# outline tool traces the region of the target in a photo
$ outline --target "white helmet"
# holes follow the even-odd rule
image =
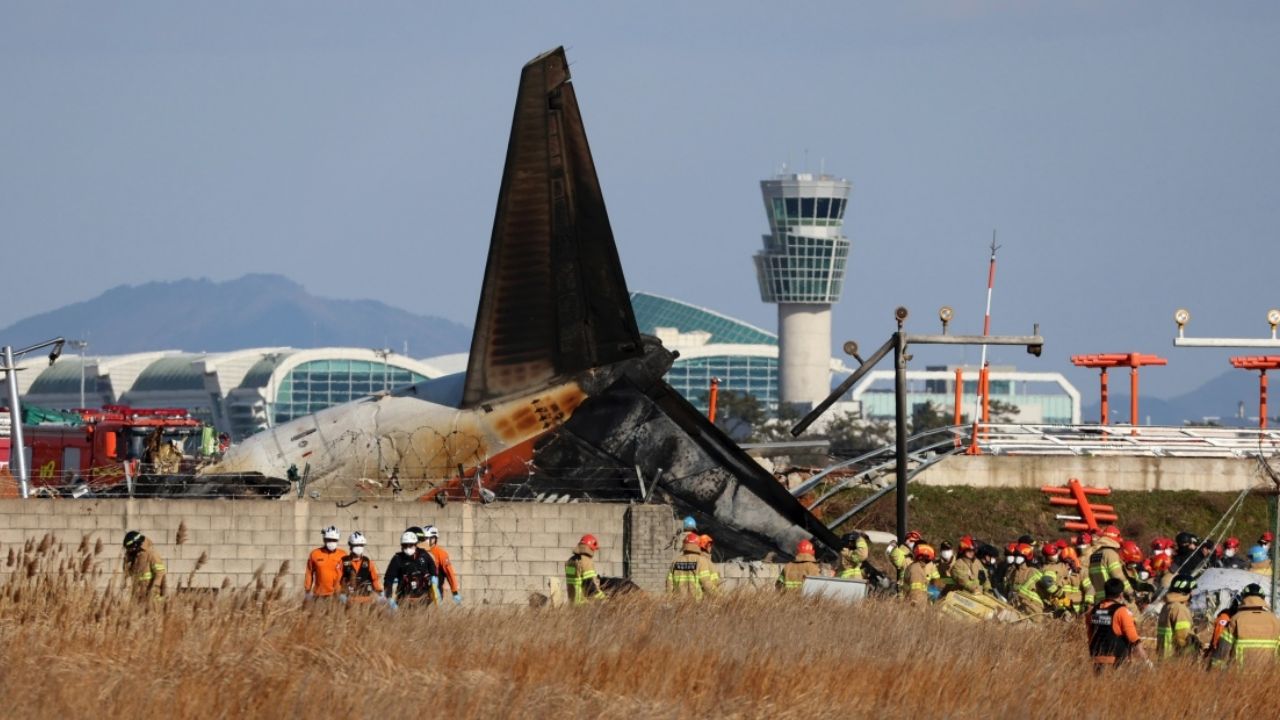
[[[433,538],[438,540],[440,534],[438,529],[433,525],[426,525],[424,528],[424,535],[428,540]]]
[[[419,542],[418,537],[413,531],[405,531],[401,537],[401,545],[415,545]]]
[[[358,545],[362,546],[367,544],[365,536],[360,531],[354,531],[349,537],[348,544],[351,546],[356,546]]]
[[[322,538],[326,541],[332,540],[336,541],[340,540],[340,531],[336,526],[330,525],[322,531]]]

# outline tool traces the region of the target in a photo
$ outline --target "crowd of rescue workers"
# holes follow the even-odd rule
[[[1231,536],[1218,545],[1183,531],[1174,539],[1158,537],[1151,541],[1149,554],[1110,525],[1095,536],[1084,532],[1067,539],[1038,541],[1027,534],[999,549],[965,534],[955,545],[943,540],[936,549],[916,531],[907,532],[904,544],[890,543],[885,551],[897,578],[887,577],[870,560],[871,538],[857,531],[846,535],[834,567],[818,564],[812,540],[800,540],[793,560],[783,565],[774,585],[782,593],[800,593],[807,577],[828,576],[863,582],[880,593],[896,593],[910,606],[925,607],[953,593],[992,597],[1022,614],[1027,622],[1082,619],[1086,628],[1090,655],[1097,669],[1121,666],[1132,658],[1151,661],[1139,637],[1136,617],[1156,599],[1163,601],[1156,627],[1156,657],[1202,661],[1208,666],[1280,664],[1280,622],[1267,607],[1261,579],[1271,579],[1270,550],[1273,533],[1264,533],[1242,558],[1239,540]],[[400,550],[389,560],[382,575],[366,553],[367,540],[360,531],[350,533],[345,551],[340,548],[341,532],[333,525],[322,530],[322,546],[310,552],[304,570],[304,603],[381,604],[391,610],[441,604],[446,589],[454,604],[462,604],[460,581],[436,527],[429,525],[408,527],[401,536]],[[698,601],[719,593],[720,576],[712,559],[713,538],[698,533],[695,519],[687,516],[673,543],[678,549],[667,576],[667,593]],[[1195,632],[1189,601],[1199,575],[1211,566],[1258,573],[1260,582],[1244,585],[1201,635]],[[593,566],[599,541],[589,533],[580,540],[564,566],[567,601],[575,605],[606,600],[612,588]],[[166,566],[149,538],[130,530],[124,537],[124,572],[143,597],[164,597]]]

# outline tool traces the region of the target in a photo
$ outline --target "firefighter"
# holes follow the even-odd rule
[[[1124,603],[1125,585],[1123,580],[1113,577],[1106,580],[1103,586],[1105,599],[1086,612],[1086,623],[1089,651],[1096,673],[1123,665],[1131,655],[1147,659],[1132,613]]]
[[[921,542],[914,549],[914,561],[905,569],[904,576],[903,595],[911,605],[919,607],[926,606],[931,598],[930,588],[940,581],[940,575],[934,563],[935,555],[934,549],[928,544]]]
[[[955,560],[955,554],[954,549],[949,541],[945,540],[940,544],[938,551],[938,558],[936,565],[940,577],[937,585],[943,594],[952,590],[955,586],[955,582],[951,575],[952,570]]]
[[[904,579],[905,569],[912,559],[915,546],[922,540],[922,534],[913,530],[907,533],[904,539],[904,543],[900,545],[893,545],[889,550],[889,558],[897,573],[897,580],[900,586]]]
[[[430,553],[437,568],[438,576],[438,584],[442,591],[444,586],[447,582],[454,604],[460,605],[462,601],[460,594],[460,586],[457,574],[451,562],[448,552],[439,545],[439,531],[435,526],[429,524],[423,527],[423,535],[427,546],[426,550]]]
[[[138,531],[130,530],[125,535],[123,541],[124,552],[123,561],[123,570],[137,598],[163,598],[166,590],[166,564],[154,548],[151,540]]]
[[[600,579],[594,568],[594,555],[599,549],[598,541],[593,534],[585,534],[580,540],[574,552],[565,564],[566,588],[570,604],[580,605],[589,601],[604,600],[606,597],[602,589]]]
[[[1240,557],[1240,542],[1238,538],[1234,537],[1228,537],[1223,544],[1222,557],[1219,559],[1218,566],[1223,568],[1238,569],[1247,569],[1249,564],[1244,558]]]
[[[1178,548],[1173,560],[1173,569],[1175,573],[1195,575],[1209,565],[1212,553],[1212,547],[1208,544],[1202,543],[1201,539],[1192,533],[1185,531],[1178,533],[1175,539]]]
[[[1017,555],[1018,542],[1010,542],[1005,547],[1005,552],[1002,563],[998,567],[995,585],[999,594],[1007,601],[1012,603],[1017,590],[1011,581],[1018,568]]]
[[[690,532],[685,535],[681,554],[675,558],[668,573],[666,585],[668,593],[699,601],[705,596],[715,594],[717,587],[713,578],[714,570],[710,561],[700,548],[699,535],[695,532]]]
[[[699,536],[699,548],[702,553],[707,559],[711,566],[711,577],[715,585],[718,587],[720,581],[720,577],[712,557],[713,539],[710,535],[704,534]]]
[[[1158,618],[1156,655],[1161,659],[1170,659],[1176,657],[1193,657],[1198,653],[1200,646],[1199,638],[1192,632],[1192,614],[1188,607],[1190,595],[1195,587],[1195,579],[1189,574],[1179,574],[1173,579],[1165,596],[1165,602]],[[1163,554],[1158,557],[1164,558]]]
[[[1011,580],[1012,604],[1025,614],[1038,619],[1044,614],[1044,606],[1039,587],[1043,575],[1035,565],[1035,551],[1033,545],[1026,543],[1018,543],[1015,549],[1015,571]]]
[[[1262,533],[1257,543],[1257,544],[1262,546],[1269,554],[1270,552],[1270,547],[1274,539],[1273,533],[1269,531]]]
[[[1207,654],[1210,661],[1216,656],[1217,650],[1220,644],[1221,636],[1233,616],[1238,612],[1240,604],[1240,593],[1235,593],[1232,597],[1230,604],[1227,607],[1220,609],[1215,619]]]
[[[1152,581],[1158,590],[1170,588],[1172,580],[1176,577],[1171,568],[1171,560],[1169,556],[1163,553],[1152,555],[1148,562]]]
[[[435,563],[430,553],[418,547],[418,535],[411,530],[406,530],[401,537],[401,551],[395,554],[388,563],[384,579],[384,594],[393,610],[404,604],[415,605],[432,605],[439,601],[438,574]]]
[[[817,576],[821,574],[821,569],[816,561],[814,547],[811,540],[806,539],[798,542],[794,559],[783,567],[778,577],[775,585],[779,591],[784,593],[799,592],[806,576]]]
[[[1116,579],[1122,582],[1125,595],[1132,597],[1133,589],[1123,570],[1123,565],[1119,554],[1120,544],[1120,531],[1114,526],[1107,526],[1099,537],[1094,540],[1092,553],[1088,556],[1087,569],[1088,579],[1095,593],[1103,587],[1108,579]]]
[[[1134,541],[1124,541],[1121,545],[1119,552],[1125,575],[1133,593],[1132,598],[1138,609],[1143,609],[1151,602],[1154,597],[1156,589],[1154,583],[1150,582],[1151,572],[1144,564],[1145,561],[1140,546]]]
[[[697,532],[697,521],[692,515],[683,517],[681,525],[681,529],[677,531],[671,541],[671,548],[678,554],[681,550],[684,540],[685,535],[690,532]]]
[[[982,562],[977,559],[976,548],[973,538],[969,535],[964,535],[958,540],[959,557],[955,559],[950,568],[950,577],[953,589],[975,594],[981,594],[984,589],[984,578],[986,578]]]
[[[863,565],[869,557],[869,545],[865,536],[855,531],[844,537],[844,548],[840,551],[838,577],[848,579],[864,579]]]
[[[1261,586],[1252,582],[1241,591],[1238,610],[1227,622],[1223,629],[1212,661],[1213,667],[1274,667],[1280,654],[1280,620],[1271,613],[1265,602]]]
[[[1068,602],[1070,612],[1079,616],[1091,603],[1086,601],[1086,597],[1092,601],[1093,591],[1087,576],[1083,571],[1075,546],[1063,542],[1060,546],[1060,560],[1068,566],[1067,576],[1060,581],[1061,588]]]
[[[1003,595],[996,591],[994,583],[997,578],[996,572],[999,560],[999,550],[992,545],[984,544],[978,548],[976,555],[980,563],[978,578],[984,592],[994,597],[1003,598]]]
[[[311,551],[306,564],[304,579],[305,601],[311,601],[317,598],[335,598],[339,594],[342,575],[342,559],[346,556],[346,552],[339,549],[340,533],[338,527],[330,525],[322,531],[322,546]]]
[[[1060,616],[1071,609],[1071,598],[1067,591],[1071,586],[1067,584],[1071,570],[1069,565],[1061,560],[1061,547],[1055,542],[1048,542],[1041,548],[1042,564],[1039,570],[1041,577],[1037,579],[1035,588],[1039,594],[1044,607],[1050,609],[1055,616]]]
[[[373,561],[366,554],[367,541],[363,533],[356,531],[349,536],[348,545],[349,551],[341,560],[340,598],[343,602],[368,603],[375,597],[382,599],[383,588]]]
[[[1249,556],[1249,564],[1248,568],[1250,572],[1266,575],[1270,576],[1272,571],[1270,560],[1266,549],[1260,545],[1255,545],[1250,549]]]

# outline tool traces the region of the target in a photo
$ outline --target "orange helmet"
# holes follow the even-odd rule
[[[1011,542],[1006,545],[1006,553],[1009,555],[1013,555],[1017,553],[1018,543],[1014,542]]]
[[[1075,548],[1069,545],[1067,547],[1061,548],[1060,555],[1060,559],[1073,567],[1078,569],[1079,565],[1079,557]]]
[[[919,543],[914,550],[914,556],[916,560],[930,561],[935,558],[935,552],[933,547],[925,543]]]
[[[970,535],[962,535],[958,542],[958,548],[962,551],[977,549],[973,537]]]
[[[1109,525],[1102,529],[1102,536],[1114,539],[1118,539],[1122,536],[1119,530],[1115,525]]]
[[[796,554],[805,554],[814,555],[814,547],[811,541],[807,539],[797,542]]]
[[[701,550],[705,552],[709,552],[713,544],[713,540],[711,536],[705,534],[698,536],[698,544]]]
[[[922,534],[918,531],[912,530],[907,533],[905,537],[905,541],[911,541],[920,542],[922,539]]]
[[[1143,554],[1141,549],[1134,541],[1124,541],[1121,545],[1119,553],[1123,562],[1127,564],[1137,564],[1143,562]]]
[[[1035,548],[1030,544],[1024,543],[1020,543],[1016,545],[1015,554],[1021,556],[1029,561],[1034,558]]]
[[[599,543],[595,536],[591,534],[585,534],[580,540],[580,544],[585,546],[594,552],[599,549]]]

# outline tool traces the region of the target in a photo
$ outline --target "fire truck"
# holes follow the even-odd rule
[[[199,463],[201,446],[207,432],[204,425],[183,409],[136,409],[125,406],[107,406],[101,409],[82,409],[71,412],[67,422],[24,423],[24,442],[30,449],[30,468],[32,489],[51,494],[69,493],[74,489],[87,489],[95,494],[115,494],[136,479],[191,475]]]

